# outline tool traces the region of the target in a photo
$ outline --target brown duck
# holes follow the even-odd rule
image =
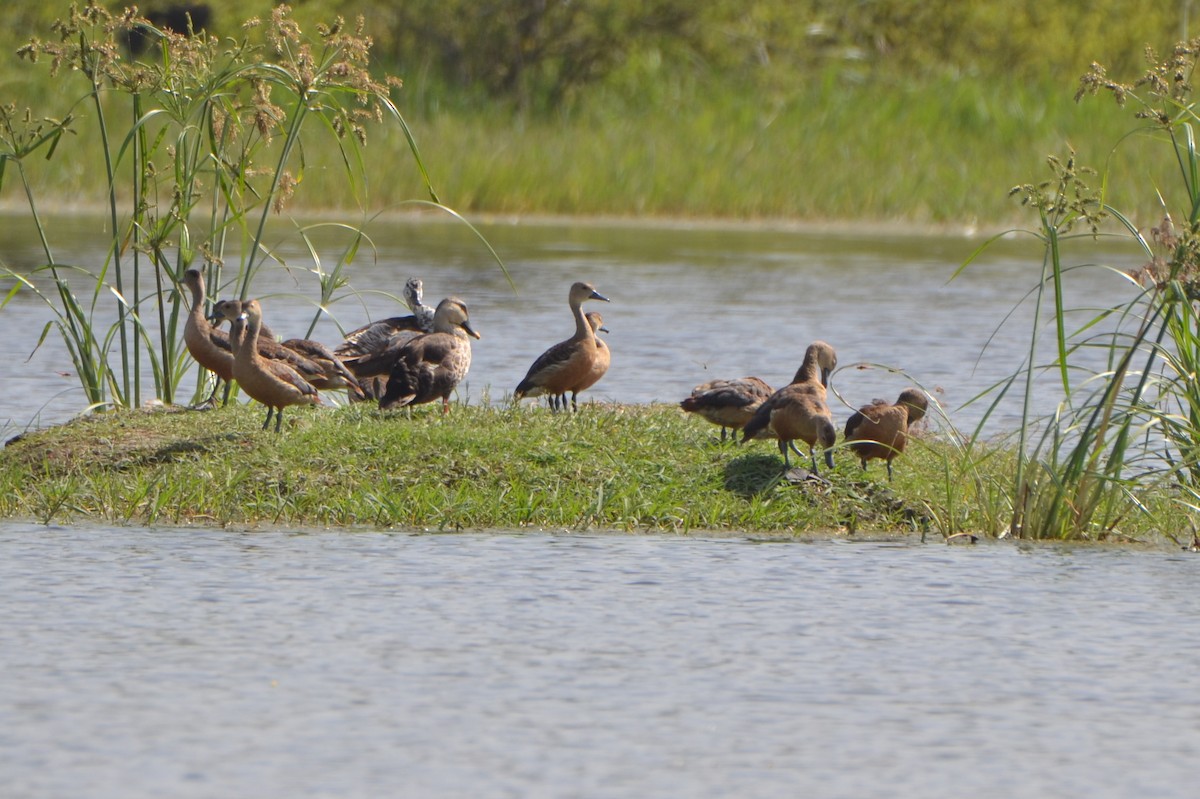
[[[356,377],[330,349],[319,342],[308,339],[287,339],[282,342],[282,347],[297,354],[318,367],[319,375],[314,378],[304,375],[315,387],[322,389],[346,388],[350,394],[360,399],[364,398],[364,392]]]
[[[367,399],[376,399],[383,394],[387,377],[401,348],[410,340],[421,334],[434,332],[433,324],[435,309],[423,303],[423,282],[418,278],[408,278],[403,291],[403,297],[412,314],[376,320],[346,334],[342,342],[333,351],[359,380]]]
[[[257,300],[242,302],[242,310],[232,324],[231,337],[235,350],[233,376],[248,395],[268,407],[268,412],[262,428],[267,429],[274,413],[276,433],[281,430],[283,408],[290,405],[320,405],[320,399],[316,388],[287,364],[264,358],[258,351],[257,343],[260,336],[262,320],[261,308]]]
[[[924,417],[928,404],[925,394],[915,388],[905,388],[895,403],[878,400],[862,407],[847,420],[844,433],[852,452],[859,457],[864,471],[870,459],[883,459],[886,463],[889,482],[893,476],[892,461],[904,451],[907,441],[909,427]]]
[[[229,336],[225,331],[212,326],[205,314],[205,281],[199,269],[187,269],[184,274],[184,284],[191,290],[192,304],[184,326],[184,341],[192,357],[202,366],[215,374],[218,380],[207,402],[212,403],[221,380],[228,382],[232,379],[233,362],[234,358]]]
[[[818,473],[815,451],[817,445],[824,449],[826,466],[833,469],[832,448],[836,442],[836,432],[826,400],[826,388],[831,371],[836,367],[836,354],[831,345],[818,340],[808,347],[801,365],[790,384],[778,390],[760,405],[743,430],[743,442],[761,435],[773,435],[778,439],[780,451],[784,458],[786,468],[790,468],[788,448],[802,455],[793,442],[798,439],[808,444],[814,473]]]
[[[693,413],[714,424],[721,426],[721,442],[726,441],[727,429],[738,430],[743,429],[760,405],[772,395],[773,389],[758,377],[748,376],[737,379],[717,379],[696,386],[689,397],[680,402],[680,407],[686,412]]]
[[[321,343],[306,339],[290,339],[281,343],[266,333],[264,328],[259,331],[256,347],[259,355],[265,359],[286,364],[317,389],[347,388],[351,395],[362,397],[363,392],[355,376],[334,353]],[[211,318],[217,322],[227,319],[232,322],[244,309],[246,301],[223,299],[214,304]]]
[[[608,356],[607,347],[602,351],[598,346],[595,332],[582,311],[582,302],[593,299],[608,302],[590,283],[575,282],[568,293],[569,306],[576,323],[576,331],[572,337],[551,347],[536,359],[514,392],[515,399],[548,395],[551,410],[566,409],[565,395],[569,390],[572,394],[572,408],[577,409],[576,399],[578,392],[596,382],[587,382],[600,361]]]
[[[584,316],[592,330],[596,350],[595,357],[591,359],[591,367],[588,373],[569,389],[574,395],[596,384],[607,372],[611,363],[611,351],[607,343],[600,338],[598,333],[602,332],[607,333],[611,332],[603,324],[603,316],[598,312],[589,312]],[[565,396],[560,396],[560,402],[565,409]]]
[[[449,413],[449,396],[468,372],[471,361],[471,338],[479,339],[481,335],[470,326],[468,309],[462,300],[450,296],[439,303],[434,316],[434,332],[420,335],[410,340],[398,351],[383,395],[379,400],[379,406],[382,410],[431,402],[441,397],[443,413]]]

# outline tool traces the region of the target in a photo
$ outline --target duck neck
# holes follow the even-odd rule
[[[209,327],[207,318],[204,312],[205,294],[202,279],[190,286],[192,297],[192,303],[189,315],[190,319],[198,330],[205,330]]]
[[[816,383],[821,382],[821,369],[818,363],[816,356],[811,354],[806,354],[805,358],[792,380],[793,383],[810,382]]]
[[[243,327],[241,336],[234,346],[237,348],[237,357],[241,358],[244,362],[255,363],[259,361],[259,355],[257,349],[257,342],[261,327],[261,319],[256,315],[248,315]]]
[[[575,340],[582,341],[593,339],[595,337],[590,324],[587,320],[583,311],[581,303],[572,303],[570,306],[576,322],[576,331],[574,337]]]

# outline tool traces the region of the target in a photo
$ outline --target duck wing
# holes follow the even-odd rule
[[[458,352],[455,336],[443,333],[418,335],[399,350],[390,372],[386,389],[378,404],[383,409],[427,402],[439,396],[443,388],[439,378],[441,374],[454,366]]]
[[[365,355],[383,350],[387,347],[395,335],[402,332],[408,332],[414,335],[424,332],[421,322],[415,314],[374,321],[346,334],[343,341],[335,348],[334,353],[343,358]]]
[[[578,342],[574,339],[568,339],[554,345],[541,354],[533,363],[516,389],[517,395],[525,395],[533,389],[538,388],[551,381],[561,371],[569,366],[576,352],[576,346]]]
[[[366,350],[360,354],[340,356],[342,361],[360,380],[376,376],[387,375],[393,368],[405,347],[422,334],[413,331],[404,330],[395,332],[386,338],[380,338],[372,344],[372,349]]]

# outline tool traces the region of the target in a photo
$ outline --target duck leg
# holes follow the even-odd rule
[[[211,409],[216,407],[216,395],[221,383],[221,379],[217,376],[213,389],[209,396],[204,400],[198,402],[190,407],[195,410],[206,409]]]

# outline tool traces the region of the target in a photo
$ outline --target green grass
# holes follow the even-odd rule
[[[779,96],[734,82],[688,85],[656,102],[631,102],[610,94],[593,97],[569,114],[552,118],[521,119],[494,108],[429,112],[407,106],[403,92],[400,97],[442,200],[461,211],[830,220],[884,220],[928,224],[1005,224],[1020,213],[1007,189],[1040,173],[1045,155],[1062,150],[1064,138],[1102,163],[1112,143],[1131,128],[1129,116],[1099,101],[1078,108],[1070,99],[1071,87],[1032,87],[974,78],[856,84],[820,80]],[[397,180],[379,202],[385,206],[417,191],[415,183]],[[1165,165],[1139,162],[1126,167],[1140,174]]]
[[[434,406],[389,415],[364,406],[288,411],[283,435],[260,431],[262,408],[242,405],[213,411],[120,411],[83,417],[65,425],[30,433],[0,450],[0,516],[44,521],[164,524],[334,526],[454,531],[478,529],[589,530],[707,534],[831,535],[996,534],[1003,528],[995,508],[1011,478],[1012,459],[1001,448],[968,456],[933,432],[918,436],[896,466],[896,481],[889,485],[878,462],[865,475],[847,452],[840,452],[828,487],[810,481],[796,486],[782,479],[782,462],[770,441],[741,446],[719,444],[716,429],[669,406],[587,406],[577,415],[552,414],[543,408],[458,406],[445,419]],[[1161,514],[1155,525],[1136,517],[1115,537],[1161,541],[1173,517]]]
[[[1046,155],[1063,152],[1069,140],[1083,162],[1104,168],[1112,146],[1136,125],[1129,112],[1099,98],[1073,102],[1074,84],[1038,85],[983,77],[876,79],[859,83],[817,76],[786,91],[717,77],[705,81],[683,80],[644,97],[599,88],[559,115],[523,115],[502,104],[441,95],[413,80],[393,95],[413,133],[441,201],[462,213],[603,215],[630,217],[885,221],[921,225],[1001,227],[1021,220],[1021,210],[1007,190],[1042,175]],[[430,196],[399,129],[370,126],[364,156],[372,166],[364,192],[348,181],[335,148],[311,148],[304,153],[305,168],[288,209],[335,210],[372,214]],[[63,142],[52,159],[28,166],[43,202],[100,203],[106,195],[95,139],[81,119],[77,136]],[[1112,166],[1110,202],[1152,221],[1161,216],[1152,194],[1132,190],[1165,174],[1172,165],[1159,149],[1127,146]],[[26,65],[28,83],[14,88],[14,98],[38,97],[37,114],[59,115],[73,96],[68,82],[51,86]]]

